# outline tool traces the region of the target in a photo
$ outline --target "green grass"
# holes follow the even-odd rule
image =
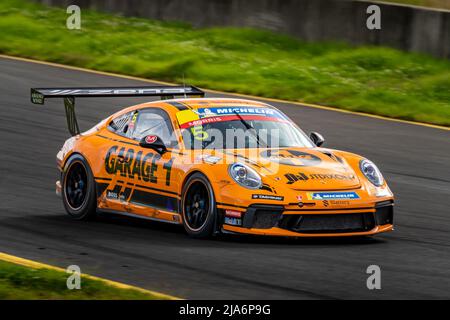
[[[136,18],[128,18],[86,10],[82,10],[82,30],[67,30],[65,24],[67,15],[63,9],[51,8],[21,0],[1,0],[0,5],[0,53],[28,57],[106,71],[180,83],[184,73],[187,83],[207,88],[318,104],[398,118],[450,126],[450,61],[437,59],[424,55],[407,53],[384,47],[356,47],[342,43],[307,43],[282,35],[260,30],[229,28],[195,29],[184,23],[166,23]]]
[[[67,290],[66,281],[69,274],[53,270],[45,269],[33,269],[2,261],[0,261],[0,300],[64,300],[152,300],[156,298],[151,295],[135,290],[127,289],[122,289],[110,286],[101,281],[87,279],[82,277],[80,290]]]

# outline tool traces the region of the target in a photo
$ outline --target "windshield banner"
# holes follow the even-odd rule
[[[200,108],[193,110],[184,110],[177,113],[177,119],[181,128],[183,129],[195,126],[201,126],[208,123],[220,122],[238,120],[242,119],[245,120],[274,121],[286,122],[289,120],[276,110],[267,108],[237,107],[218,107],[216,108]]]

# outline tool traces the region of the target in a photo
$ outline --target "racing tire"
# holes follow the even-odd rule
[[[95,181],[90,167],[84,157],[78,154],[75,155],[70,157],[65,166],[62,178],[62,198],[65,209],[70,217],[75,220],[90,220],[94,218],[96,214],[97,205]]]
[[[181,206],[182,210],[182,218],[184,227],[189,236],[195,238],[207,238],[213,235],[216,227],[217,211],[214,193],[210,183],[204,175],[200,173],[195,173],[191,175],[183,186]]]

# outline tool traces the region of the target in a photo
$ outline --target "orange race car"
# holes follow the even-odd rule
[[[363,157],[351,153],[321,147],[324,141],[321,135],[313,132],[309,137],[285,115],[274,107],[265,103],[247,100],[224,98],[204,98],[204,92],[192,86],[153,87],[92,88],[59,88],[31,89],[32,103],[44,104],[45,98],[64,98],[67,120],[71,136],[57,154],[57,162],[62,178],[56,183],[57,193],[61,196],[68,214],[75,219],[87,219],[93,217],[97,211],[128,215],[183,225],[189,235],[195,237],[207,237],[214,234],[227,233],[301,237],[325,237],[370,235],[393,230],[393,195],[376,165]],[[163,100],[130,107],[110,116],[88,131],[81,133],[75,116],[75,97],[125,97],[129,96],[161,96]]]

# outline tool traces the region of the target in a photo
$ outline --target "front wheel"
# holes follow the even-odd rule
[[[188,235],[195,238],[205,238],[209,237],[214,233],[217,208],[216,207],[214,193],[208,179],[203,174],[195,173],[187,180],[183,188],[182,197],[182,206],[183,224]]]
[[[70,217],[76,220],[87,220],[93,218],[96,213],[97,201],[96,196],[95,181],[90,168],[86,160],[82,156],[77,154],[71,157],[67,162],[65,166],[62,181],[62,197],[64,206]]]

